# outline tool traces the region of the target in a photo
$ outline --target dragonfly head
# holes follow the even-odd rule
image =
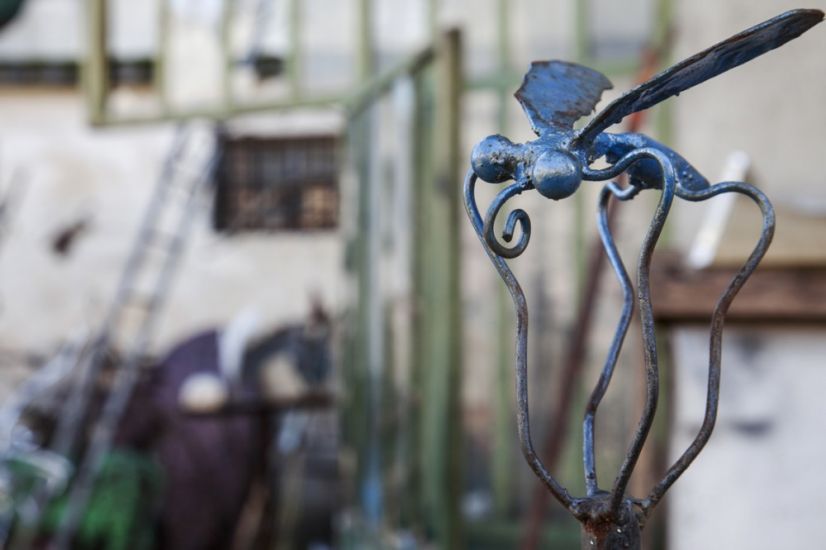
[[[501,183],[515,178],[520,154],[519,147],[502,135],[491,135],[484,139],[475,146],[472,152],[471,159],[472,168],[479,178],[490,183]]]
[[[557,136],[552,140],[547,138],[524,144],[515,144],[501,135],[491,135],[480,142],[474,147],[471,157],[472,168],[478,177],[489,183],[501,183],[509,180],[520,181],[530,181],[542,196],[556,200],[565,198],[573,194],[580,185],[582,173],[581,161],[564,149],[568,144],[568,136]]]

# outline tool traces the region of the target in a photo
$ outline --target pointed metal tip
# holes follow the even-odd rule
[[[781,19],[787,22],[788,26],[788,36],[784,42],[800,36],[824,20],[824,12],[819,9],[796,9],[785,12],[774,19]]]
[[[777,18],[794,18],[806,21],[807,29],[823,21],[824,19],[824,11],[812,8],[808,9],[800,8],[802,9],[795,9],[784,12]]]
[[[821,21],[824,19],[824,13],[822,10],[813,8],[811,9],[802,9],[790,10],[790,12],[795,12],[808,15],[807,16],[815,18]]]

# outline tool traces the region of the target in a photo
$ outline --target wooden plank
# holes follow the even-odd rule
[[[826,322],[826,268],[798,269],[765,269],[759,268],[744,286],[734,301],[727,317],[730,321],[813,322]],[[668,323],[681,322],[708,322],[717,300],[736,271],[731,268],[715,268],[699,271],[692,271],[682,267],[675,259],[654,261],[651,276],[652,298],[655,317],[658,322]]]

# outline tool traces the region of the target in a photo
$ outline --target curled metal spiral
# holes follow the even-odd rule
[[[509,213],[502,231],[502,239],[509,243],[512,239],[518,222],[521,230],[521,235],[517,243],[511,246],[507,246],[500,243],[495,236],[495,221],[502,208],[509,199],[531,188],[530,184],[524,183],[515,183],[502,190],[493,200],[486,214],[483,226],[484,239],[487,245],[499,256],[510,259],[517,257],[525,251],[529,243],[531,234],[531,221],[527,213],[521,209],[514,210]]]
[[[583,460],[586,496],[576,498],[551,475],[535,451],[531,437],[528,400],[527,355],[528,307],[524,291],[505,260],[517,257],[524,252],[530,239],[531,224],[527,213],[520,209],[510,211],[501,236],[507,243],[512,239],[516,224],[520,223],[521,235],[517,243],[509,247],[499,243],[494,232],[495,220],[508,200],[533,187],[529,182],[513,182],[496,195],[483,220],[475,199],[476,174],[472,168],[465,178],[464,193],[466,211],[485,251],[510,292],[516,311],[516,414],[521,451],[528,464],[554,497],[584,525],[608,521],[611,525],[630,526],[629,540],[638,542],[639,531],[648,516],[666,492],[697,456],[709,439],[716,419],[720,379],[722,330],[726,313],[734,298],[763,257],[772,239],[775,220],[772,206],[764,194],[751,185],[740,182],[722,182],[697,191],[679,186],[671,160],[660,149],[640,148],[628,153],[605,170],[583,168],[582,175],[584,180],[603,181],[615,178],[641,160],[650,159],[659,165],[661,177],[660,198],[642,243],[636,271],[637,277],[636,293],[609,228],[607,210],[611,199],[626,201],[633,199],[644,188],[633,183],[624,189],[613,182],[606,183],[598,197],[598,230],[604,248],[622,290],[623,307],[602,371],[587,404],[583,420]],[[731,192],[749,197],[760,208],[763,218],[761,235],[749,257],[720,296],[711,318],[707,396],[704,418],[700,429],[693,441],[645,498],[634,498],[626,494],[628,483],[654,419],[659,393],[658,353],[650,291],[650,266],[654,250],[675,197],[694,202]],[[646,395],[643,411],[610,491],[600,490],[597,479],[594,434],[596,413],[611,381],[619,355],[633,316],[636,301],[640,316],[646,384]]]

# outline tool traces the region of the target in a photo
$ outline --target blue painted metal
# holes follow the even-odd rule
[[[515,96],[523,107],[539,140],[517,145],[498,135],[488,137],[474,148],[471,159],[474,170],[480,178],[493,184],[509,180],[528,181],[544,196],[557,200],[571,195],[577,189],[583,166],[604,155],[611,162],[640,147],[652,147],[664,153],[675,167],[678,188],[695,191],[708,187],[708,182],[690,163],[668,148],[652,139],[638,134],[606,134],[604,130],[631,114],[649,107],[780,46],[800,35],[824,19],[821,10],[792,10],[742,32],[671,67],[631,90],[610,104],[579,131],[572,129],[575,121],[592,112],[603,91],[612,87],[610,81],[601,73],[576,64],[559,61],[534,62]],[[647,188],[656,188],[661,177],[655,162],[649,159],[631,167],[629,174],[634,184]]]
[[[578,119],[593,112],[603,92],[613,87],[609,79],[597,71],[577,64],[560,61],[538,61],[532,63],[529,72],[525,75],[522,85],[515,95],[525,111],[535,132],[539,135],[554,133],[560,130],[571,130]]]
[[[610,104],[585,127],[578,137],[581,142],[587,143],[595,138],[597,134],[631,114],[651,107],[694,86],[747,62],[792,40],[823,20],[824,12],[814,9],[800,9],[786,12],[774,18],[752,27],[678,63],[631,90]]]
[[[516,379],[518,433],[524,458],[549,491],[583,525],[583,548],[639,548],[641,528],[661,497],[698,455],[710,437],[716,418],[719,393],[722,326],[730,303],[765,254],[774,233],[774,211],[764,193],[741,181],[711,184],[679,154],[641,133],[610,134],[603,131],[633,112],[640,111],[782,45],[824,20],[820,10],[793,10],[751,28],[677,64],[623,95],[594,117],[580,132],[573,129],[576,121],[592,112],[603,91],[611,87],[609,80],[596,71],[574,64],[555,61],[533,63],[517,95],[539,139],[518,145],[499,135],[488,136],[474,148],[464,190],[467,214],[489,258],[510,291],[517,312]],[[572,195],[583,181],[608,181],[624,173],[630,177],[625,189],[610,181],[603,187],[599,203],[599,233],[624,293],[623,311],[601,375],[589,401],[583,422],[583,457],[587,495],[575,498],[548,472],[533,448],[528,415],[527,345],[528,313],[526,296],[505,259],[515,258],[526,250],[531,236],[531,220],[523,209],[509,212],[499,240],[495,234],[495,220],[511,197],[535,189],[543,196],[557,200]],[[658,360],[649,282],[650,265],[655,247],[675,197],[698,202],[729,191],[752,198],[763,214],[762,231],[753,252],[722,294],[712,315],[709,360],[708,396],[704,420],[694,440],[645,499],[627,496],[626,488],[652,424],[658,399]],[[609,200],[628,201],[645,189],[660,190],[660,200],[643,241],[637,268],[637,301],[643,339],[646,395],[643,412],[610,492],[599,488],[596,472],[594,444],[595,414],[614,372],[616,361],[632,318],[634,299],[632,282],[620,258],[606,220]],[[493,184],[513,181],[497,194],[483,218],[475,201],[475,186],[478,178]],[[603,156],[610,166],[601,170],[589,166]],[[517,241],[512,243],[518,223],[521,232]]]

